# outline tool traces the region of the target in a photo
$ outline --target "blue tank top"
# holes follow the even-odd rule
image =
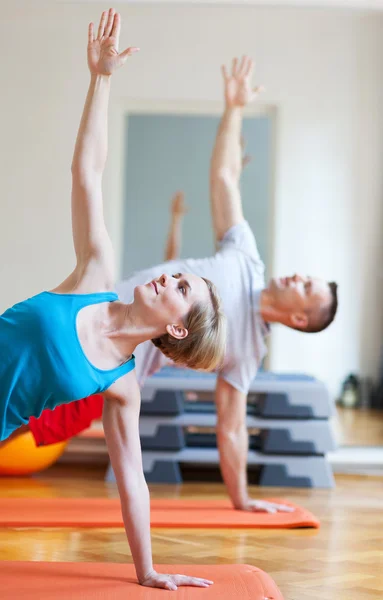
[[[0,440],[6,439],[15,429],[28,422],[30,416],[39,417],[45,408],[53,409],[59,405],[84,398],[90,395],[103,392],[119,378],[135,368],[134,356],[119,367],[108,370],[102,370],[92,365],[84,353],[77,334],[76,320],[78,312],[86,306],[119,300],[117,294],[110,292],[87,294],[58,294],[50,292],[44,292],[15,305],[4,312],[0,317]]]

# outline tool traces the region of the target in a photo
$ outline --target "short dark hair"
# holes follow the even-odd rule
[[[337,283],[333,282],[328,283],[332,297],[330,305],[328,309],[322,313],[321,318],[317,322],[310,324],[310,319],[307,327],[303,329],[297,327],[296,329],[302,332],[311,333],[316,333],[322,331],[328,327],[333,321],[335,317],[337,310],[338,306],[338,302],[337,291],[338,287]]]

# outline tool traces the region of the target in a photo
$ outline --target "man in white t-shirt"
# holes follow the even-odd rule
[[[251,88],[253,63],[247,56],[240,62],[234,59],[231,72],[223,68],[225,96],[225,109],[218,131],[211,162],[211,203],[214,231],[218,249],[214,256],[202,259],[174,260],[137,273],[116,287],[122,301],[127,303],[132,300],[135,286],[157,278],[158,285],[166,285],[164,274],[194,273],[212,280],[218,288],[228,320],[228,332],[227,351],[224,363],[218,374],[215,398],[217,410],[217,437],[222,475],[233,504],[237,509],[276,511],[284,507],[250,499],[247,487],[247,466],[248,434],[246,424],[246,404],[249,387],[266,353],[265,339],[269,332],[269,323],[276,322],[306,332],[320,331],[329,325],[334,318],[337,306],[336,284],[309,277],[294,276],[274,279],[265,287],[264,266],[258,252],[254,236],[243,215],[239,183],[242,168],[241,133],[243,107],[254,100],[259,90]],[[135,354],[138,381],[142,386],[146,379],[168,362],[162,353],[149,341],[137,347]],[[44,443],[43,417],[29,425],[37,443]],[[50,441],[54,430],[52,412],[49,416]],[[59,410],[69,412],[72,405],[65,405]],[[72,404],[80,410],[82,400]],[[67,413],[61,421],[71,422]]]
[[[265,338],[270,330],[260,315],[259,306],[261,291],[264,287],[264,266],[259,256],[253,234],[247,222],[244,220],[228,229],[220,242],[218,250],[214,256],[201,259],[176,259],[139,272],[117,285],[116,290],[122,302],[132,302],[135,287],[149,281],[160,278],[162,274],[170,275],[183,272],[197,274],[210,280],[217,286],[228,322],[228,332],[227,349],[223,365],[219,372],[220,376],[228,383],[243,394],[247,394],[249,387],[266,352]],[[135,351],[137,377],[140,385],[144,385],[146,379],[160,368],[171,362],[149,341],[138,346]]]

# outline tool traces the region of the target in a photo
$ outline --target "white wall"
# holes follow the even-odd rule
[[[309,371],[324,379],[335,394],[342,378],[352,369],[375,375],[380,354],[383,288],[381,257],[383,131],[381,114],[383,83],[380,66],[383,41],[383,17],[373,13],[247,7],[120,6],[125,25],[121,45],[140,45],[141,54],[132,58],[128,69],[115,77],[112,102],[111,153],[105,184],[106,211],[112,234],[118,248],[120,237],[119,150],[112,130],[119,121],[118,109],[129,99],[200,101],[221,99],[220,64],[236,54],[248,53],[257,58],[258,80],[268,87],[263,100],[278,107],[276,150],[274,273],[284,274],[296,271],[336,279],[340,285],[340,311],[335,324],[325,333],[309,337],[277,327],[273,335],[271,365],[273,369]],[[1,181],[0,252],[0,310],[22,298],[59,283],[74,265],[70,228],[70,160],[88,79],[85,58],[87,22],[98,18],[101,4],[45,6],[15,6],[1,10],[0,45],[3,77],[0,96],[0,159]]]

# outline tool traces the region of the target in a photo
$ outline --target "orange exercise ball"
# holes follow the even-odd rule
[[[28,475],[45,469],[53,464],[64,452],[67,442],[61,442],[46,446],[37,447],[31,432],[26,432],[16,437],[0,448],[0,475]]]

